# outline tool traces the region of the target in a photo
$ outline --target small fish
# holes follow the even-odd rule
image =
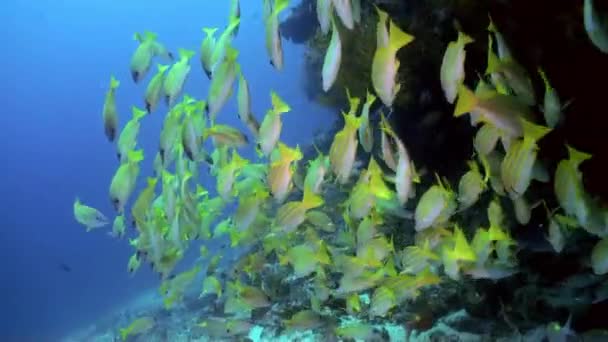
[[[237,76],[240,72],[240,65],[237,63],[238,51],[228,45],[225,60],[219,63],[215,69],[207,98],[207,111],[210,118],[211,122],[215,122],[216,117],[228,100],[232,93]]]
[[[563,115],[562,110],[568,106],[568,104],[562,105],[559,97],[556,90],[552,87],[545,73],[542,69],[539,69],[539,73],[544,82],[545,88],[544,102],[543,107],[543,111],[544,117],[548,127],[554,128],[563,121]]]
[[[361,123],[358,129],[358,134],[360,143],[363,148],[367,153],[371,153],[373,146],[373,134],[372,127],[370,123],[369,116],[370,109],[373,105],[377,97],[367,91],[366,101],[363,105],[362,111],[360,116],[361,120]]]
[[[313,160],[309,162],[306,174],[304,180],[304,189],[309,189],[314,193],[318,194],[322,191],[321,187],[324,181],[326,175],[329,170],[330,166],[330,161],[328,156],[326,156],[319,152],[318,156]]]
[[[324,201],[322,197],[314,193],[309,189],[305,189],[304,192],[302,201],[295,201],[286,203],[277,210],[275,221],[275,226],[282,231],[286,233],[290,233],[296,230],[306,219],[306,214],[308,210],[316,208],[323,205]]]
[[[523,195],[527,189],[532,179],[532,173],[535,162],[538,149],[536,142],[552,130],[550,128],[537,125],[522,119],[523,129],[523,138],[516,141],[510,146],[504,159],[501,164],[501,178],[505,189],[513,200]]]
[[[292,182],[294,170],[293,163],[298,161],[303,158],[303,156],[298,146],[295,149],[287,147],[284,143],[279,143],[277,148],[272,152],[270,163],[270,167],[268,172],[267,181],[272,195],[275,199],[277,203],[282,203],[286,198],[293,186]]]
[[[388,133],[393,131],[391,127],[390,129],[390,125],[382,112],[380,113],[381,119],[381,146],[382,158],[387,167],[394,171],[398,170],[397,169],[397,162],[395,158],[396,152],[393,147],[391,142],[391,138],[392,134]]]
[[[324,62],[322,68],[322,85],[325,92],[329,91],[329,90],[335,82],[340,68],[342,53],[340,34],[336,24],[332,18],[332,36],[324,58]]]
[[[146,115],[146,111],[143,110],[134,106],[132,108],[132,117],[123,128],[118,139],[117,144],[117,156],[121,163],[127,162],[127,155],[128,151],[132,150],[136,147],[137,141],[137,137],[139,133],[140,127],[140,120]]]
[[[229,202],[233,196],[237,195],[235,186],[235,182],[237,177],[241,171],[250,161],[243,159],[234,149],[232,155],[230,162],[226,164],[221,166],[216,177],[217,181],[217,185],[216,187],[219,195],[225,202]]]
[[[143,150],[134,150],[127,152],[127,162],[120,165],[112,179],[110,187],[110,199],[115,210],[119,213],[123,213],[127,201],[135,187],[140,168],[139,164],[143,159]]]
[[[227,146],[231,148],[242,147],[248,144],[248,139],[246,135],[239,130],[231,126],[218,124],[215,124],[210,127],[203,130],[203,140],[205,140],[209,137],[213,138],[214,145],[218,145]]]
[[[131,59],[130,70],[133,81],[137,83],[144,78],[150,67],[153,56],[161,56],[168,60],[172,60],[173,56],[162,44],[157,41],[157,34],[150,32],[144,32],[143,34],[135,33],[134,36],[134,40],[138,40],[139,44]]]
[[[502,80],[503,78],[510,89],[512,89],[517,99],[527,105],[532,106],[536,103],[534,87],[531,80],[524,67],[522,66],[513,59],[503,60],[496,58],[492,51],[489,50],[488,64],[486,72],[486,75],[500,75]]]
[[[460,228],[456,226],[454,229],[453,240],[453,246],[449,247],[444,245],[442,248],[442,260],[445,273],[451,278],[455,280],[459,280],[459,273],[461,265],[460,262],[476,262],[476,255],[473,249],[467,240],[464,234]]]
[[[158,71],[156,75],[151,79],[146,89],[144,98],[145,102],[146,109],[148,113],[154,112],[160,100],[162,94],[164,78],[165,71],[170,67],[167,65],[158,64]]]
[[[389,20],[389,24],[388,43],[386,46],[378,45],[373,56],[372,69],[372,83],[378,96],[387,107],[391,107],[395,98],[402,85],[396,83],[396,78],[400,63],[396,56],[399,50],[413,41],[414,37],[401,30],[393,21]]]
[[[200,61],[204,72],[208,79],[211,79],[213,67],[213,63],[212,56],[215,49],[216,43],[215,34],[219,28],[203,28],[203,32],[205,33],[205,38],[204,38],[200,48]]]
[[[354,23],[355,23],[353,15],[353,11],[352,0],[331,0],[336,13],[345,27],[350,30],[354,29]]]
[[[340,184],[344,184],[348,181],[353,170],[358,143],[356,134],[362,120],[353,114],[342,113],[344,120],[344,125],[343,129],[335,134],[334,139],[331,145],[329,153],[330,163],[333,172],[337,177],[337,179]]]
[[[238,111],[237,112],[239,119],[248,127],[250,131],[254,136],[257,141],[259,134],[260,124],[254,116],[251,110],[251,95],[249,85],[242,72],[241,71],[239,78],[237,96]]]
[[[219,280],[214,276],[206,276],[203,282],[203,288],[199,298],[201,298],[206,295],[210,294],[214,294],[219,297],[222,295],[222,286]]]
[[[211,77],[212,79],[215,72],[215,68],[222,63],[225,59],[227,55],[228,49],[231,45],[232,39],[233,38],[235,29],[237,28],[241,20],[236,18],[231,18],[229,24],[226,28],[221,34],[215,43],[211,57],[210,65]]]
[[[416,207],[415,214],[415,231],[421,231],[430,227],[447,222],[455,211],[456,207],[455,195],[451,189],[445,187],[439,179],[439,184],[431,186],[421,197]]]
[[[475,136],[474,141],[474,145],[476,152],[480,155],[485,156],[491,153],[496,147],[498,140],[500,137],[500,131],[490,123],[484,123],[478,130]]]
[[[591,252],[591,265],[593,272],[597,275],[603,275],[608,273],[608,237],[605,237],[596,244],[593,248]]]
[[[200,115],[196,113],[192,110],[187,110],[184,119],[182,123],[181,132],[181,143],[184,152],[188,158],[192,161],[198,161],[202,153],[202,147],[201,134],[200,130],[198,130],[195,122]]]
[[[333,8],[332,0],[316,0],[316,10],[317,18],[319,22],[321,30],[324,35],[328,33],[330,29],[332,24],[331,20]]]
[[[138,270],[141,265],[141,260],[139,257],[139,253],[135,253],[129,258],[128,265],[127,269],[129,274],[133,274]]]
[[[480,120],[493,126],[509,136],[515,138],[523,136],[523,127],[522,120],[531,117],[531,112],[529,107],[521,102],[515,97],[494,92],[485,91],[483,95],[476,95],[469,89],[463,85],[459,87],[458,98],[453,115],[457,117],[473,111],[480,116]]]
[[[119,215],[117,216],[116,216],[113,222],[112,232],[112,236],[114,237],[121,238],[125,235],[126,227],[124,215]]]
[[[369,312],[371,317],[385,317],[392,308],[396,306],[397,302],[397,299],[394,292],[386,286],[381,286],[376,288],[372,296],[371,301],[371,306]]]
[[[447,48],[443,57],[440,73],[440,80],[446,99],[450,103],[454,103],[458,92],[458,88],[462,85],[465,77],[465,72],[464,67],[466,55],[465,46],[473,42],[474,40],[464,33],[459,31],[457,40],[449,43]]]
[[[283,322],[284,326],[289,330],[302,330],[317,329],[324,325],[324,321],[320,315],[311,310],[304,310],[298,312],[294,314],[288,319]]]
[[[140,227],[140,224],[146,221],[146,216],[154,199],[155,195],[155,189],[158,179],[156,178],[148,178],[147,182],[147,186],[140,194],[134,203],[131,208],[131,213],[138,227]]]
[[[107,217],[98,210],[89,206],[82,204],[78,198],[76,198],[73,207],[73,211],[75,219],[81,224],[87,228],[87,232],[93,229],[103,227],[109,224]]]
[[[107,138],[110,142],[114,141],[118,127],[118,112],[117,112],[115,96],[116,90],[119,87],[120,83],[113,75],[110,82],[110,87],[106,94],[106,95],[102,112],[103,116],[104,126],[104,132]]]
[[[264,18],[265,34],[266,47],[270,60],[271,65],[277,70],[283,70],[283,59],[282,38],[279,29],[279,14],[289,6],[289,0],[264,0],[265,4],[265,14]]]
[[[120,329],[121,340],[124,341],[129,337],[143,334],[151,330],[155,325],[155,320],[151,317],[140,317],[131,323],[128,327]]]
[[[559,162],[555,172],[554,191],[559,204],[567,215],[572,217],[576,217],[578,221],[582,226],[586,226],[589,220],[590,212],[587,202],[587,195],[585,191],[582,179],[582,174],[579,169],[581,164],[592,157],[590,154],[579,151],[568,145],[567,146],[569,158]]]
[[[477,164],[474,160],[468,162],[470,170],[461,177],[458,188],[458,201],[460,205],[459,208],[460,211],[468,209],[478,201],[481,194],[487,187],[487,182],[489,179],[489,166],[484,165],[485,173],[486,173],[485,177],[481,174]]]
[[[233,35],[235,38],[237,34],[238,36],[241,15],[240,0],[231,0],[229,14],[229,22],[237,22],[237,24],[233,31]]]
[[[497,45],[498,53],[500,60],[508,60],[514,58],[504,38],[497,28],[490,15],[488,15],[489,19],[489,23],[488,30],[489,32],[493,33],[496,40]]]
[[[194,56],[195,52],[190,50],[180,49],[179,51],[180,59],[171,66],[165,77],[163,84],[163,89],[165,96],[166,103],[170,106],[173,105],[181,93],[186,80],[190,72],[191,68],[189,64],[191,58]]]
[[[588,36],[591,41],[598,49],[604,53],[608,53],[608,21],[605,15],[600,16],[595,7],[592,0],[584,0],[584,26]]]
[[[272,152],[279,141],[282,128],[282,123],[281,116],[291,110],[290,106],[283,100],[279,96],[276,92],[271,91],[271,96],[272,108],[266,114],[262,122],[259,130],[258,145],[259,151],[265,156],[269,156]]]

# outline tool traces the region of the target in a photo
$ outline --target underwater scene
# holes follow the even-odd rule
[[[3,219],[0,342],[323,341],[608,341],[608,117],[605,106],[608,72],[608,0],[333,0],[15,1],[5,4],[0,13],[3,112],[1,123]]]

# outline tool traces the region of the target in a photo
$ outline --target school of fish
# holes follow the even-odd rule
[[[240,1],[232,0],[226,28],[204,28],[199,54],[202,71],[193,66],[194,50],[179,49],[176,57],[150,32],[134,35],[138,43],[129,69],[134,83],[144,82],[155,59],[164,60],[146,86],[141,106],[132,106],[130,118],[121,128],[116,100],[121,83],[112,75],[102,111],[105,136],[116,145],[118,165],[109,187],[109,198],[116,212],[112,225],[112,237],[128,237],[134,251],[126,267],[131,274],[145,263],[161,276],[160,292],[168,309],[180,302],[189,288],[200,283],[201,296],[215,296],[226,316],[204,318],[198,325],[216,337],[234,336],[249,331],[252,310],[271,306],[276,299],[261,275],[267,269],[286,269],[290,279],[303,279],[309,290],[308,306],[282,321],[285,329],[309,329],[324,325],[324,303],[331,297],[344,299],[347,312],[363,317],[387,317],[403,303],[419,295],[421,290],[447,280],[465,278],[498,280],[518,273],[517,246],[504,217],[512,210],[518,224],[527,225],[532,211],[542,203],[548,211],[546,237],[557,254],[564,250],[571,230],[580,227],[602,239],[591,252],[591,267],[596,274],[608,274],[608,213],[585,191],[579,166],[591,156],[568,145],[569,158],[561,161],[552,176],[538,156],[540,140],[563,121],[564,107],[544,70],[538,74],[545,85],[544,103],[534,91],[531,74],[515,60],[494,22],[488,28],[488,65],[473,91],[465,83],[466,46],[475,40],[462,32],[447,46],[438,75],[447,102],[454,104],[454,117],[469,114],[471,124],[479,128],[474,139],[475,155],[468,163],[469,168],[455,187],[438,174],[432,186],[420,190],[421,177],[409,155],[405,137],[398,136],[381,110],[370,110],[375,103],[390,111],[400,88],[398,51],[416,41],[379,8],[362,15],[359,0],[318,0],[316,9],[321,32],[332,35],[321,70],[322,90],[329,91],[341,70],[341,31],[354,29],[364,15],[377,15],[375,52],[370,63],[372,89],[366,94],[352,94],[346,89],[350,106],[342,115],[344,123],[327,151],[319,150],[316,159],[304,160],[300,148],[282,143],[283,115],[300,115],[274,91],[269,94],[271,106],[262,118],[252,113],[250,86],[238,63],[239,51],[232,45],[240,26]],[[267,55],[275,70],[285,67],[278,17],[289,5],[288,0],[263,0]],[[146,151],[155,170],[136,194],[144,152],[138,145],[139,130],[148,115],[158,115],[163,102],[167,107],[156,152]],[[76,198],[73,215],[88,231],[110,225],[110,218]],[[244,251],[235,272],[222,276],[219,265],[226,251],[207,248],[217,239],[229,239],[230,247]],[[489,200],[485,227],[460,227],[453,218],[460,213],[479,206],[484,193]],[[607,31],[593,23],[598,20],[591,0],[585,0],[585,23],[593,43],[605,53],[608,49]],[[187,80],[202,73],[210,82],[208,97],[201,101],[182,92]],[[555,200],[530,203],[530,189],[536,183],[554,180]],[[240,128],[220,123],[224,108],[236,89]],[[201,256],[190,270],[175,274],[174,269],[192,245],[199,243]],[[122,338],[148,331],[154,326],[154,319],[143,317],[121,331]],[[365,325],[335,327],[337,336],[363,338],[371,332]],[[415,244],[400,248],[394,245],[395,234],[414,234]],[[206,189],[201,185],[202,169],[217,180],[215,189]],[[344,203],[328,202],[328,189],[338,189],[345,197]],[[248,160],[238,153],[247,146],[255,146],[258,159]],[[411,232],[402,232],[389,224],[411,220]],[[370,119],[373,114],[382,117],[377,128]],[[368,165],[357,170],[363,154]],[[126,230],[131,225],[136,228],[134,236]],[[370,296],[364,303],[360,299],[364,293]],[[376,131],[381,143],[373,140]]]

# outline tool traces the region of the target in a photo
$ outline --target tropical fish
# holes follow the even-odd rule
[[[267,181],[272,195],[275,199],[277,203],[282,203],[292,189],[292,181],[294,170],[292,163],[299,161],[303,156],[298,146],[295,149],[287,147],[284,143],[279,143],[277,148],[272,153],[270,161],[270,167],[268,172]]]
[[[146,89],[145,96],[145,104],[147,112],[149,113],[153,112],[156,108],[161,97],[162,92],[163,88],[164,74],[169,67],[168,65],[164,65],[158,64],[158,71],[156,75],[151,79]]]
[[[502,132],[513,138],[515,138],[523,136],[523,129],[522,120],[531,117],[531,112],[528,106],[522,103],[515,97],[508,95],[503,95],[496,92],[486,92],[482,95],[476,95],[469,89],[463,85],[459,88],[457,103],[453,115],[457,117],[473,111],[479,115],[482,122],[489,123]]]
[[[371,153],[373,146],[373,139],[374,137],[369,118],[370,109],[374,103],[377,97],[367,91],[366,102],[364,103],[360,117],[361,119],[361,123],[358,129],[358,134],[360,143],[363,148],[367,153]]]
[[[229,24],[221,34],[217,40],[214,45],[213,52],[210,59],[211,74],[211,78],[213,78],[213,73],[215,72],[215,68],[225,60],[228,50],[231,45],[232,39],[234,35],[235,30],[238,26],[241,20],[237,18],[231,18]]]
[[[194,56],[195,52],[190,50],[179,49],[180,60],[173,64],[167,73],[163,84],[163,88],[167,105],[173,105],[179,96],[182,90],[187,77],[190,73],[191,67],[189,64],[190,59]]]
[[[340,184],[344,184],[348,181],[353,169],[356,156],[357,146],[358,145],[356,133],[361,123],[361,119],[352,114],[342,113],[344,120],[344,125],[343,129],[335,134],[334,139],[331,145],[329,153],[330,163],[333,173],[337,176],[337,180]]]
[[[162,44],[157,41],[157,34],[150,32],[144,32],[143,34],[135,33],[134,36],[134,40],[138,40],[139,44],[131,59],[130,70],[133,81],[137,83],[144,78],[150,67],[153,56],[161,56],[166,58],[164,59],[172,60],[173,56]]]
[[[265,12],[264,21],[265,31],[266,47],[270,60],[270,64],[277,70],[282,70],[283,66],[283,59],[282,40],[279,28],[279,14],[289,6],[289,0],[265,0]]]
[[[107,217],[98,210],[89,206],[82,204],[78,198],[76,198],[73,207],[74,216],[79,223],[84,225],[87,229],[87,232],[93,229],[105,226],[109,223]]]
[[[520,102],[531,106],[536,103],[534,88],[531,79],[524,68],[512,58],[511,59],[501,60],[495,56],[490,49],[488,52],[488,63],[486,71],[486,75],[499,75],[513,91]]]
[[[438,184],[432,186],[423,194],[418,203],[415,212],[415,230],[419,231],[447,222],[454,212],[456,208],[455,195],[452,190],[448,188],[438,179]]]
[[[477,164],[474,160],[468,162],[470,170],[462,176],[459,182],[458,201],[460,205],[459,208],[460,211],[468,209],[478,201],[481,194],[487,187],[487,183],[490,177],[489,170],[489,166],[484,165],[485,173],[485,178],[481,173]]]
[[[289,112],[291,110],[290,106],[281,99],[276,92],[271,91],[271,96],[272,108],[266,114],[262,122],[259,130],[258,145],[259,151],[265,156],[269,156],[274,149],[278,141],[279,141],[282,127],[282,122],[281,118],[282,114]]]
[[[590,212],[588,204],[588,197],[585,191],[582,179],[582,173],[578,170],[581,164],[592,157],[591,155],[577,150],[567,144],[569,158],[559,162],[555,172],[554,191],[557,198],[558,202],[568,216],[575,217],[581,226],[586,226],[589,220]]]
[[[239,28],[241,15],[240,0],[231,0],[230,6],[229,17],[229,22],[237,22],[237,24],[233,31],[234,36],[238,35]]]
[[[234,149],[232,155],[230,162],[226,164],[221,166],[219,170],[216,178],[217,182],[217,191],[220,196],[225,202],[229,202],[232,196],[236,195],[235,187],[234,187],[237,176],[238,176],[243,168],[249,163],[247,159],[243,159]]]
[[[114,141],[118,127],[118,115],[116,106],[115,93],[120,84],[120,82],[112,76],[110,83],[110,87],[107,92],[106,95],[102,112],[103,114],[104,128],[104,132],[109,141],[112,142]]]
[[[239,130],[231,126],[218,124],[215,124],[210,127],[203,130],[203,141],[210,137],[212,138],[215,145],[221,145],[231,147],[240,147],[244,146],[248,143],[248,139],[246,135]]]
[[[306,214],[308,210],[316,208],[322,205],[324,201],[322,197],[314,193],[309,189],[305,189],[304,192],[302,201],[295,201],[286,203],[277,210],[275,221],[275,226],[282,231],[286,233],[290,233],[296,230],[306,219]]]
[[[323,89],[326,93],[331,88],[335,81],[337,77],[340,67],[342,52],[341,42],[340,35],[339,31],[334,21],[332,19],[332,34],[331,39],[324,58],[324,62],[322,68],[322,83]]]
[[[140,120],[146,115],[146,111],[140,109],[134,106],[132,108],[132,118],[127,123],[121,132],[117,144],[117,156],[121,163],[127,162],[127,155],[128,151],[132,150],[136,147],[137,143],[137,137],[139,133],[140,125]]]
[[[127,151],[127,162],[121,164],[114,175],[111,182],[110,189],[110,198],[114,208],[119,213],[123,213],[127,201],[134,189],[139,172],[139,164],[143,159],[143,150]]]
[[[237,99],[238,109],[237,114],[242,123],[246,125],[257,140],[259,135],[260,124],[259,123],[251,111],[251,95],[249,85],[242,72],[241,72],[239,76]]]
[[[114,237],[121,238],[125,235],[126,227],[124,215],[119,215],[117,216],[116,216],[113,222],[112,232],[112,236]]]
[[[373,57],[372,68],[372,83],[378,96],[387,107],[391,107],[396,96],[400,89],[401,85],[396,83],[396,78],[400,63],[396,56],[397,52],[403,47],[407,45],[414,40],[414,37],[401,30],[393,21],[389,20],[390,29],[388,35],[389,38],[386,46],[378,44]]]
[[[285,327],[290,330],[303,330],[316,329],[324,325],[323,319],[318,314],[311,310],[304,310],[298,312],[294,314],[288,319],[282,322]]]
[[[333,9],[332,0],[316,0],[316,10],[317,18],[319,22],[321,30],[324,34],[328,34],[332,24],[331,21]]]
[[[201,65],[206,76],[211,79],[213,67],[213,62],[212,57],[215,49],[216,43],[215,34],[219,28],[203,28],[203,32],[205,33],[205,38],[204,38],[200,48],[200,59]]]
[[[331,0],[336,13],[345,27],[351,31],[354,27],[355,22],[353,16],[353,11],[352,0]]]
[[[474,41],[473,39],[464,33],[459,31],[457,40],[449,43],[447,48],[443,57],[440,74],[440,79],[443,90],[447,100],[449,103],[453,103],[455,100],[458,92],[458,88],[462,85],[465,75],[464,65],[466,56],[465,46]]]
[[[240,67],[236,60],[239,54],[237,50],[229,46],[228,45],[225,59],[216,66],[209,90],[207,101],[207,109],[211,122],[214,122],[217,115],[223,107],[232,93],[234,84],[237,76],[240,72]]]
[[[604,53],[608,53],[608,21],[605,15],[601,16],[596,10],[592,0],[584,0],[584,26],[588,36],[592,43],[600,50]]]
[[[136,253],[131,255],[128,262],[127,269],[128,273],[132,275],[140,268],[141,264],[141,260],[138,253]]]
[[[545,88],[543,111],[544,117],[548,127],[554,128],[563,121],[563,115],[562,110],[569,104],[562,105],[556,90],[552,87],[545,73],[542,69],[539,69],[539,73],[544,82]]]
[[[523,138],[516,141],[510,146],[504,159],[501,164],[501,178],[506,191],[513,200],[523,195],[527,189],[532,179],[532,174],[538,150],[537,141],[550,132],[550,128],[539,126],[522,119],[523,129]]]
[[[140,317],[131,323],[128,327],[120,329],[120,335],[123,342],[129,337],[143,334],[151,330],[155,325],[155,320],[151,317]]]
[[[326,175],[330,167],[330,161],[328,156],[325,156],[320,152],[317,157],[313,160],[309,162],[306,174],[304,180],[304,189],[310,189],[314,193],[319,194]]]

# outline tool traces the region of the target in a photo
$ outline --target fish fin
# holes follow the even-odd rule
[[[474,93],[470,89],[463,85],[460,85],[458,92],[458,97],[456,105],[454,111],[454,116],[458,117],[465,114],[470,112],[477,106],[478,100]]]
[[[393,51],[397,51],[410,43],[415,39],[415,37],[407,33],[402,30],[392,21],[390,21],[389,42],[389,46]]]
[[[566,146],[568,150],[569,159],[578,167],[581,163],[593,157],[591,156],[593,155],[583,152],[579,151],[575,149],[569,145],[566,145]]]
[[[277,15],[284,10],[289,6],[289,0],[276,0],[274,4],[273,13],[275,15]]]
[[[119,87],[120,85],[120,81],[116,79],[114,75],[111,76],[110,88],[113,90]]]
[[[207,27],[202,29],[207,36],[214,36],[215,32],[219,29],[217,27],[209,28],[208,29]]]
[[[474,42],[474,39],[465,33],[460,31],[458,33],[458,42],[463,45],[463,46]]]
[[[130,162],[135,163],[142,161],[144,158],[143,150],[141,149],[137,150],[132,150],[128,151],[127,155]]]
[[[143,39],[146,41],[153,41],[157,39],[157,34],[153,32],[147,31],[144,33]]]
[[[281,99],[277,93],[273,90],[272,92],[271,90],[271,101],[273,109],[273,110],[276,114],[280,114],[288,112],[291,110],[290,106],[283,100]]]
[[[523,128],[524,138],[528,138],[536,142],[549,133],[552,129],[544,126],[535,124],[522,118],[521,121]]]
[[[304,191],[303,197],[302,204],[306,209],[310,209],[315,208],[321,206],[324,202],[324,201],[323,197],[316,194],[310,190],[307,186]]]
[[[179,55],[181,59],[186,59],[188,60],[192,58],[195,54],[196,53],[192,50],[184,49],[185,48],[180,48],[178,51]]]
[[[147,114],[147,112],[135,106],[132,106],[132,110],[133,120],[137,121]]]
[[[158,72],[160,73],[164,73],[169,67],[169,65],[157,64]]]

